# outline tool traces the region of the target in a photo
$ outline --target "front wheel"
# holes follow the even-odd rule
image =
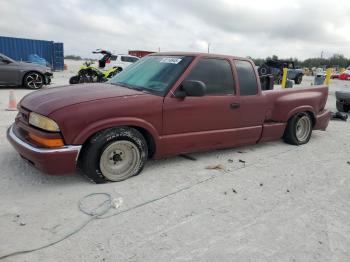
[[[24,77],[24,86],[29,89],[39,89],[43,87],[44,83],[44,77],[40,73],[34,72],[28,72]]]
[[[309,114],[305,113],[299,113],[290,118],[289,120],[283,136],[284,141],[289,144],[295,145],[299,145],[306,144],[310,139],[312,132],[312,120]]]
[[[133,128],[125,127],[115,128],[107,129],[98,133],[91,138],[83,148],[78,164],[86,176],[96,183],[104,183],[109,181],[116,182],[124,180],[135,175],[139,174],[142,170],[148,157],[148,149],[146,141],[140,132]]]
[[[80,80],[80,78],[77,74],[76,76],[72,76],[69,80],[69,84],[72,84],[70,85],[74,84],[78,84]]]

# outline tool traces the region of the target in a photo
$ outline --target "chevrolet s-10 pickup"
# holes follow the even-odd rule
[[[94,182],[121,181],[140,173],[148,158],[157,159],[180,154],[226,148],[280,139],[292,145],[301,145],[308,142],[313,130],[325,130],[330,120],[330,111],[325,109],[328,93],[328,86],[323,86],[263,91],[258,74],[252,61],[248,59],[223,55],[192,53],[157,53],[145,57],[105,83],[97,83],[51,88],[30,93],[21,100],[18,106],[19,112],[13,125],[8,129],[7,136],[9,141],[22,157],[43,172],[54,174],[67,174],[79,169]]]

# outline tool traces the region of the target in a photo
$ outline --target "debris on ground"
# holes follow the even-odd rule
[[[233,160],[232,159],[228,159],[229,164],[230,163],[233,163]]]
[[[246,162],[246,161],[239,159],[239,161],[241,164],[242,162],[245,168]]]
[[[193,161],[197,161],[197,159],[192,156],[185,154],[180,154],[179,156],[186,159]]]
[[[232,188],[232,192],[236,194],[237,194],[237,191],[236,190]]]
[[[264,186],[263,185],[263,183],[260,183],[260,187]]]
[[[336,120],[334,119],[338,120],[339,119],[343,121],[347,121],[348,117],[349,116],[345,113],[339,112],[331,112],[331,120]]]
[[[215,165],[210,165],[206,167],[206,169],[213,170],[217,170],[226,171],[226,169],[224,165],[220,164],[215,164],[217,165],[213,164]]]

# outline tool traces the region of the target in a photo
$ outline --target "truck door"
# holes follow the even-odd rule
[[[165,154],[181,149],[183,152],[222,147],[232,146],[238,144],[240,140],[236,133],[237,129],[240,125],[241,108],[240,107],[240,99],[235,93],[235,82],[233,78],[233,73],[230,61],[226,59],[216,58],[201,58],[184,80],[195,80],[202,81],[207,87],[205,96],[199,97],[193,97],[177,98],[173,96],[175,89],[165,97],[163,107],[163,137]],[[177,88],[181,88],[180,84]]]
[[[234,60],[234,64],[236,68],[238,81],[237,80],[241,105],[242,115],[240,119],[240,127],[250,127],[255,130],[251,137],[251,142],[255,142],[258,141],[261,135],[262,128],[262,124],[264,123],[267,106],[267,102],[261,92],[262,92],[259,85],[259,80],[257,76],[256,72],[252,63],[246,60]]]

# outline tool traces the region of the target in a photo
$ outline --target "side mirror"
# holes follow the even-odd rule
[[[202,81],[192,80],[185,80],[181,85],[179,89],[175,92],[175,97],[179,97],[179,98],[187,96],[191,96],[196,97],[204,96],[206,92],[206,86]]]

